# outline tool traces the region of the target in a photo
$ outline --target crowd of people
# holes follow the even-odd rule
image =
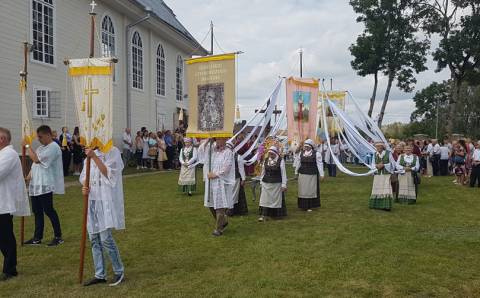
[[[244,185],[249,177],[260,184],[261,194],[258,206],[258,222],[265,222],[271,219],[280,219],[287,216],[286,195],[288,178],[286,168],[287,160],[292,162],[298,188],[296,197],[298,210],[309,212],[321,207],[320,182],[324,180],[325,172],[335,178],[338,163],[359,163],[359,156],[352,153],[347,146],[334,137],[330,142],[330,147],[324,142],[307,139],[296,148],[287,148],[279,137],[266,137],[255,151],[254,139],[244,142],[245,136],[241,134],[232,141],[222,137],[199,140],[186,137],[184,130],[152,132],[143,127],[133,138],[130,129],[125,129],[122,140],[122,153],[116,146],[103,153],[99,148],[84,148],[77,127],[72,136],[65,127],[59,137],[46,125],[37,128],[37,136],[40,146],[34,149],[25,143],[26,151],[33,164],[25,179],[18,156],[11,144],[11,136],[8,129],[0,128],[0,190],[6,195],[0,202],[0,247],[4,258],[3,281],[16,276],[16,240],[13,231],[12,215],[25,216],[30,214],[30,201],[35,220],[33,237],[23,243],[27,245],[41,245],[44,237],[44,213],[50,219],[54,236],[47,246],[57,246],[63,243],[60,217],[54,207],[53,194],[65,194],[63,176],[68,174],[73,156],[74,175],[79,175],[83,194],[88,196],[87,229],[91,245],[95,274],[84,286],[107,283],[104,252],[108,255],[112,264],[114,275],[110,285],[119,285],[124,279],[124,267],[112,231],[125,228],[122,174],[125,167],[130,165],[139,169],[179,169],[178,185],[180,191],[189,196],[197,191],[197,168],[202,167],[204,187],[204,206],[210,210],[215,222],[212,235],[219,237],[223,235],[229,223],[229,217],[249,214]],[[447,140],[439,144],[437,140],[410,140],[392,140],[387,144],[382,141],[372,142],[376,149],[375,154],[360,158],[375,168],[371,195],[369,201],[369,208],[391,211],[394,202],[402,204],[416,204],[418,189],[422,177],[454,175],[456,185],[480,186],[480,143],[465,139],[451,142]],[[85,157],[91,158],[90,183],[87,187],[85,168],[82,164]]]

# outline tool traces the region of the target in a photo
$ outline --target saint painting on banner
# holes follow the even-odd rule
[[[194,58],[186,60],[188,85],[189,103],[189,120],[187,134],[188,137],[202,138],[220,138],[231,137],[233,134],[233,127],[235,120],[236,91],[235,84],[235,54],[224,54],[204,57]]]
[[[293,102],[294,116],[294,120],[297,121],[308,123],[309,121],[310,106],[311,100],[311,92],[299,91],[295,91],[293,94]]]
[[[198,112],[199,110],[198,126],[199,130],[206,131],[214,131],[223,130],[224,118],[224,83],[219,83],[217,84],[207,84],[198,86]]]

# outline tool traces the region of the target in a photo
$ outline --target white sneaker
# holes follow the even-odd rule
[[[260,222],[264,222],[265,220],[263,216],[262,216],[258,218],[259,223]]]
[[[312,209],[308,209],[307,212],[312,212],[313,210]]]

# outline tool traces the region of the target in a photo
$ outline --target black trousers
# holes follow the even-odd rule
[[[164,161],[164,168],[167,169],[172,169],[173,167],[173,161],[175,153],[174,148],[173,146],[167,146],[166,150],[166,154],[168,159],[165,163]]]
[[[337,168],[336,164],[327,164],[328,172],[329,176],[332,177],[336,177],[336,172]]]
[[[446,160],[442,160],[442,159],[439,161],[440,165],[440,175],[443,176],[448,176],[448,171],[449,173],[448,165],[449,161],[448,159]]]
[[[70,150],[66,149],[64,150],[62,150],[62,156],[63,168],[64,176],[68,176],[70,167],[71,159],[72,154]]]
[[[473,188],[478,180],[478,187],[480,187],[480,165],[476,165],[478,166],[473,166],[470,177],[470,186]]]
[[[4,257],[3,268],[3,273],[11,275],[17,275],[16,267],[17,263],[17,254],[16,241],[13,229],[13,216],[9,214],[0,214],[0,249]]]
[[[35,224],[34,239],[39,240],[43,240],[44,226],[44,213],[48,216],[51,222],[54,232],[54,236],[59,238],[62,236],[59,217],[56,211],[53,206],[53,192],[37,196],[31,196],[32,210],[34,214],[35,218]]]
[[[439,164],[440,159],[439,155],[435,155],[430,159],[432,164],[433,176],[439,176],[440,174],[440,162]]]

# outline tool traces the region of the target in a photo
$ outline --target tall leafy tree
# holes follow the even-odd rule
[[[379,69],[388,79],[385,93],[378,120],[378,125],[381,127],[393,83],[397,81],[397,87],[405,92],[409,92],[413,91],[416,81],[415,74],[428,69],[425,67],[426,59],[426,53],[429,47],[429,42],[426,40],[419,40],[417,34],[419,30],[420,12],[419,0],[351,0],[350,3],[354,9],[360,16],[356,20],[364,23],[365,28],[364,34],[373,38],[381,48],[377,51],[371,51],[371,55],[376,55],[379,62]]]
[[[349,49],[354,58],[351,62],[352,68],[357,71],[357,74],[364,77],[368,75],[373,75],[374,81],[373,93],[370,99],[368,114],[371,118],[375,102],[378,86],[378,76],[383,67],[383,45],[379,41],[378,36],[370,35],[365,32],[357,38],[356,43],[351,45]]]
[[[437,64],[437,72],[447,68],[450,70],[450,76],[453,82],[453,89],[449,98],[449,110],[447,124],[447,130],[448,134],[454,133],[456,118],[463,116],[457,113],[457,104],[459,100],[462,85],[465,81],[471,84],[476,84],[480,83],[480,0],[425,0],[420,2],[423,6],[424,28],[427,33],[432,34],[438,34],[440,37],[440,42],[438,47],[433,53],[433,57]]]

